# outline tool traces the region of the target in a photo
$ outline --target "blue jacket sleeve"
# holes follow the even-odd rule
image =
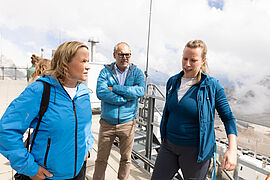
[[[142,96],[143,96],[145,89],[145,83],[144,76],[141,70],[140,69],[136,69],[136,72],[134,84],[133,86],[115,85],[113,87],[113,92],[115,92],[117,94],[122,96],[127,99],[137,99]]]
[[[107,70],[104,68],[100,73],[97,82],[97,87],[96,89],[97,97],[101,100],[107,103],[115,105],[121,105],[126,103],[127,101],[127,99],[113,92],[108,89],[108,78],[113,78],[109,76],[108,77],[108,72],[106,73]]]
[[[219,115],[219,116],[223,122],[225,127],[226,133],[227,135],[231,134],[235,134],[237,137],[237,132],[236,121],[231,110],[227,99],[225,94],[224,90],[218,82],[217,83],[217,89],[216,93],[215,104],[217,111]]]
[[[90,110],[91,118],[89,122],[89,123],[86,124],[84,128],[85,128],[84,131],[87,132],[86,135],[86,143],[88,147],[87,151],[89,152],[89,155],[91,155],[91,152],[93,148],[94,137],[92,131],[92,119],[93,121],[91,106],[90,94],[89,92],[89,96]]]
[[[88,134],[87,132],[86,142],[88,146],[88,151],[90,155],[93,148],[93,144],[94,140],[93,134],[91,128],[92,124],[92,120],[91,119],[91,123],[89,127],[87,127]]]
[[[26,88],[22,94],[11,103],[2,117],[0,123],[0,153],[6,157],[9,160],[12,167],[14,169],[18,172],[24,174],[28,176],[35,176],[39,169],[39,167],[31,153],[30,154],[24,146],[23,140],[23,135],[28,128],[29,128],[32,121],[37,118],[40,106],[41,99],[42,95],[43,87],[41,82],[35,82]]]

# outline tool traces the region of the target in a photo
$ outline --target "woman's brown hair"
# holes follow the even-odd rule
[[[66,78],[69,79],[70,75],[69,72],[69,68],[68,64],[72,59],[75,55],[78,49],[84,47],[88,49],[88,47],[84,44],[80,42],[76,41],[69,41],[62,43],[56,50],[51,61],[51,68],[44,74],[48,75],[52,75],[53,76],[62,83],[63,83]]]

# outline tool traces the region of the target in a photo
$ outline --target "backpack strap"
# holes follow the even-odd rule
[[[32,129],[28,128],[28,136],[25,142],[24,141],[25,147],[26,147],[28,152],[29,152],[29,148],[31,140],[31,133],[32,135],[31,130]]]
[[[36,128],[34,132],[34,134],[30,149],[29,153],[30,152],[31,152],[36,136],[40,125],[41,120],[47,109],[49,104],[50,94],[50,84],[49,84],[46,82],[42,81],[44,86],[43,91],[41,103],[40,105],[39,116]],[[28,145],[27,149],[29,149],[29,147],[30,143],[27,143]]]

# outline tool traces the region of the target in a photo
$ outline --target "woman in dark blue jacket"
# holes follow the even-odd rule
[[[210,165],[210,161],[216,150],[216,143],[214,127],[215,108],[224,124],[229,141],[229,147],[225,154],[221,168],[229,171],[235,169],[237,161],[237,133],[236,122],[229,105],[223,89],[216,79],[208,75],[206,71],[207,65],[206,56],[207,52],[207,48],[204,42],[200,40],[192,40],[187,43],[183,51],[182,64],[183,71],[169,79],[166,86],[166,102],[160,127],[162,142],[160,150],[155,164],[155,168],[152,177],[153,180],[164,180],[171,179],[180,168],[185,179],[197,179],[201,180],[205,179]]]
[[[74,41],[70,41],[64,43],[58,47],[51,62],[51,67],[46,74],[27,87],[22,94],[11,103],[7,109],[0,122],[0,153],[9,159],[11,166],[19,173],[27,176],[34,180],[49,179],[62,179],[85,180],[86,159],[90,154],[93,144],[93,136],[91,130],[91,121],[92,117],[89,91],[87,87],[79,81],[87,80],[87,73],[89,69],[89,54],[88,47],[82,43]],[[35,129],[37,125],[38,117],[43,89],[43,82],[50,84],[50,96],[48,108],[41,120],[34,143],[31,144],[32,148],[31,153],[27,151],[22,140],[24,132],[30,127]]]

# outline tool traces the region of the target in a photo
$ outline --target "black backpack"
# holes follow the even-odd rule
[[[34,132],[34,134],[33,138],[32,143],[31,142],[31,135],[30,128],[28,131],[28,137],[25,142],[25,146],[29,152],[31,152],[33,145],[34,142],[38,131],[41,120],[47,109],[49,104],[50,94],[50,84],[47,83],[42,81],[44,86],[43,89],[42,99],[41,101],[39,113],[39,117],[36,128]],[[28,176],[21,174],[16,173],[14,176],[15,180],[30,180],[30,178]],[[30,142],[31,144],[32,144],[29,151]]]

